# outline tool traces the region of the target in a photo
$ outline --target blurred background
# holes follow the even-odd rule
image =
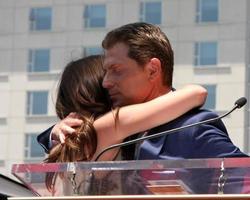
[[[197,83],[206,87],[209,95],[204,107],[213,110],[219,114],[223,114],[232,107],[236,99],[242,96],[249,98],[249,90],[250,74],[249,70],[250,56],[249,48],[250,30],[250,1],[245,0],[98,0],[0,0],[0,173],[13,178],[11,174],[11,166],[15,163],[28,163],[41,162],[46,155],[36,141],[36,136],[52,125],[57,122],[54,106],[57,83],[60,74],[66,63],[75,59],[92,54],[102,53],[101,44],[103,38],[108,31],[124,24],[139,21],[143,21],[159,25],[169,38],[172,44],[175,54],[174,87],[178,89],[187,83]],[[224,119],[230,136],[235,144],[246,153],[250,153],[249,124],[249,104],[242,109],[235,112]]]

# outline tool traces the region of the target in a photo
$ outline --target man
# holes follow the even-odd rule
[[[111,31],[107,34],[102,43],[105,53],[104,68],[106,72],[103,82],[103,87],[107,89],[114,107],[145,102],[172,91],[172,82],[174,58],[172,49],[169,41],[165,34],[157,27],[152,24],[142,23],[134,23],[125,25]],[[137,148],[136,159],[149,159],[194,158],[229,157],[242,157],[246,156],[232,143],[222,122],[219,120],[216,122],[202,125],[183,130],[170,135],[145,141]],[[74,132],[73,126],[78,126],[82,120],[75,119],[73,113],[53,127],[51,135],[50,130],[38,136],[38,141],[47,149],[49,148],[48,141],[49,136],[53,142],[63,141],[65,134]],[[209,111],[194,109],[172,122],[150,130],[147,134],[153,134],[161,131],[179,127],[215,117],[218,116],[214,113]],[[128,155],[130,151],[125,150],[125,155]]]
[[[165,34],[157,27],[153,25],[145,23],[128,24],[109,32],[104,39],[102,43],[105,53],[104,68],[106,72],[103,82],[103,87],[107,89],[114,106],[121,106],[148,101],[161,95],[172,91],[172,83],[174,56],[170,43]],[[221,120],[219,120],[213,123],[197,126],[168,135],[145,141],[138,145],[135,155],[132,154],[132,158],[137,159],[166,159],[199,158],[228,157],[247,157],[231,141],[228,135],[225,127]],[[187,180],[182,180],[192,189],[194,193],[207,193],[209,189],[213,193],[217,191],[217,184],[211,185],[210,181],[217,183],[216,178],[212,179],[214,171],[200,170],[187,170],[188,177]],[[208,111],[195,109],[168,123],[150,130],[145,134],[154,134],[159,132],[176,128],[208,119],[218,117],[215,113]],[[234,177],[244,177],[245,171],[232,171],[231,177],[227,181],[227,187],[223,188],[225,193],[240,193],[242,186],[242,178],[236,179]],[[123,150],[124,158],[131,159],[131,146]]]
[[[106,72],[103,82],[103,87],[107,89],[114,107],[145,102],[169,92],[173,92],[172,82],[174,58],[172,49],[169,41],[164,33],[157,27],[153,25],[145,23],[133,23],[122,26],[111,31],[107,34],[102,43],[105,53],[104,68]],[[216,121],[216,122],[197,126],[179,131],[172,134],[145,141],[137,145],[136,154],[130,145],[122,151],[125,159],[175,159],[192,158],[247,157],[232,142],[229,137],[225,127],[221,120]],[[75,118],[75,114],[72,113],[53,127],[38,136],[39,143],[48,151],[51,146],[51,140],[52,143],[63,142],[65,134],[69,134],[74,132],[73,127],[81,125],[81,120]],[[179,118],[168,123],[150,130],[143,134],[154,134],[163,131],[191,124],[218,116],[214,113],[209,111],[197,109],[193,109]],[[217,186],[210,188],[210,182],[214,172],[205,172],[201,170],[196,171],[188,170],[186,174],[192,174],[187,176],[187,180],[184,180],[195,193],[207,193],[208,190],[216,192]],[[242,186],[242,178],[238,181],[226,181],[234,184],[232,186],[225,188],[225,192],[234,193],[240,193]],[[243,177],[246,172],[243,171],[233,173],[237,177]]]

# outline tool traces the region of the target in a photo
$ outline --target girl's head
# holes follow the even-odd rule
[[[73,112],[77,113],[77,115],[83,122],[81,127],[76,127],[76,133],[66,135],[65,142],[64,144],[59,144],[52,148],[48,156],[45,161],[49,163],[54,162],[65,162],[86,161],[91,160],[96,150],[97,142],[96,132],[93,126],[93,123],[96,118],[110,110],[111,106],[106,91],[102,86],[102,82],[104,75],[104,71],[102,66],[103,58],[101,55],[96,55],[83,58],[69,63],[65,68],[62,74],[59,84],[56,103],[56,112],[59,118],[62,119],[66,117],[69,113]],[[49,191],[54,191],[54,183],[58,174],[52,173],[48,173],[46,176],[46,185]]]
[[[102,86],[102,82],[104,75],[104,71],[102,65],[103,61],[103,57],[100,55],[96,55],[87,57],[74,61],[70,62],[65,68],[62,74],[59,84],[56,105],[56,112],[59,118],[62,119],[66,117],[70,112],[75,112],[82,115],[96,118],[98,116],[106,112],[110,109],[110,104],[108,99],[108,95]]]
[[[64,144],[59,144],[52,149],[46,161],[49,162],[64,162],[83,161],[90,160],[95,152],[97,143],[97,139],[95,130],[93,126],[93,123],[96,118],[110,110],[110,103],[108,99],[108,96],[105,90],[102,86],[102,83],[104,72],[102,65],[103,61],[103,57],[100,55],[96,55],[83,58],[69,63],[65,68],[62,74],[59,84],[56,105],[56,112],[59,118],[62,119],[66,117],[69,113],[73,112],[77,113],[78,117],[83,121],[81,127],[76,127],[76,133],[67,135]]]

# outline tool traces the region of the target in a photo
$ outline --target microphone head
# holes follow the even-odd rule
[[[236,108],[241,108],[242,107],[247,103],[247,99],[244,97],[242,97],[238,99],[235,103],[235,105],[238,107]]]

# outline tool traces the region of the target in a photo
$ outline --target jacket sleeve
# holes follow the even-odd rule
[[[37,141],[44,149],[46,153],[49,153],[49,151],[51,148],[51,137],[50,137],[52,129],[55,126],[53,126],[49,128],[37,136]]]
[[[210,158],[221,157],[219,158],[228,157],[248,157],[247,155],[240,151],[238,147],[234,145],[229,136],[227,132],[226,128],[221,120],[211,123],[203,124],[194,128],[193,130],[194,136],[192,137],[194,141],[193,146],[193,152],[194,158]],[[215,113],[211,112],[209,113],[205,113],[201,120],[212,118],[216,117],[217,115]]]

